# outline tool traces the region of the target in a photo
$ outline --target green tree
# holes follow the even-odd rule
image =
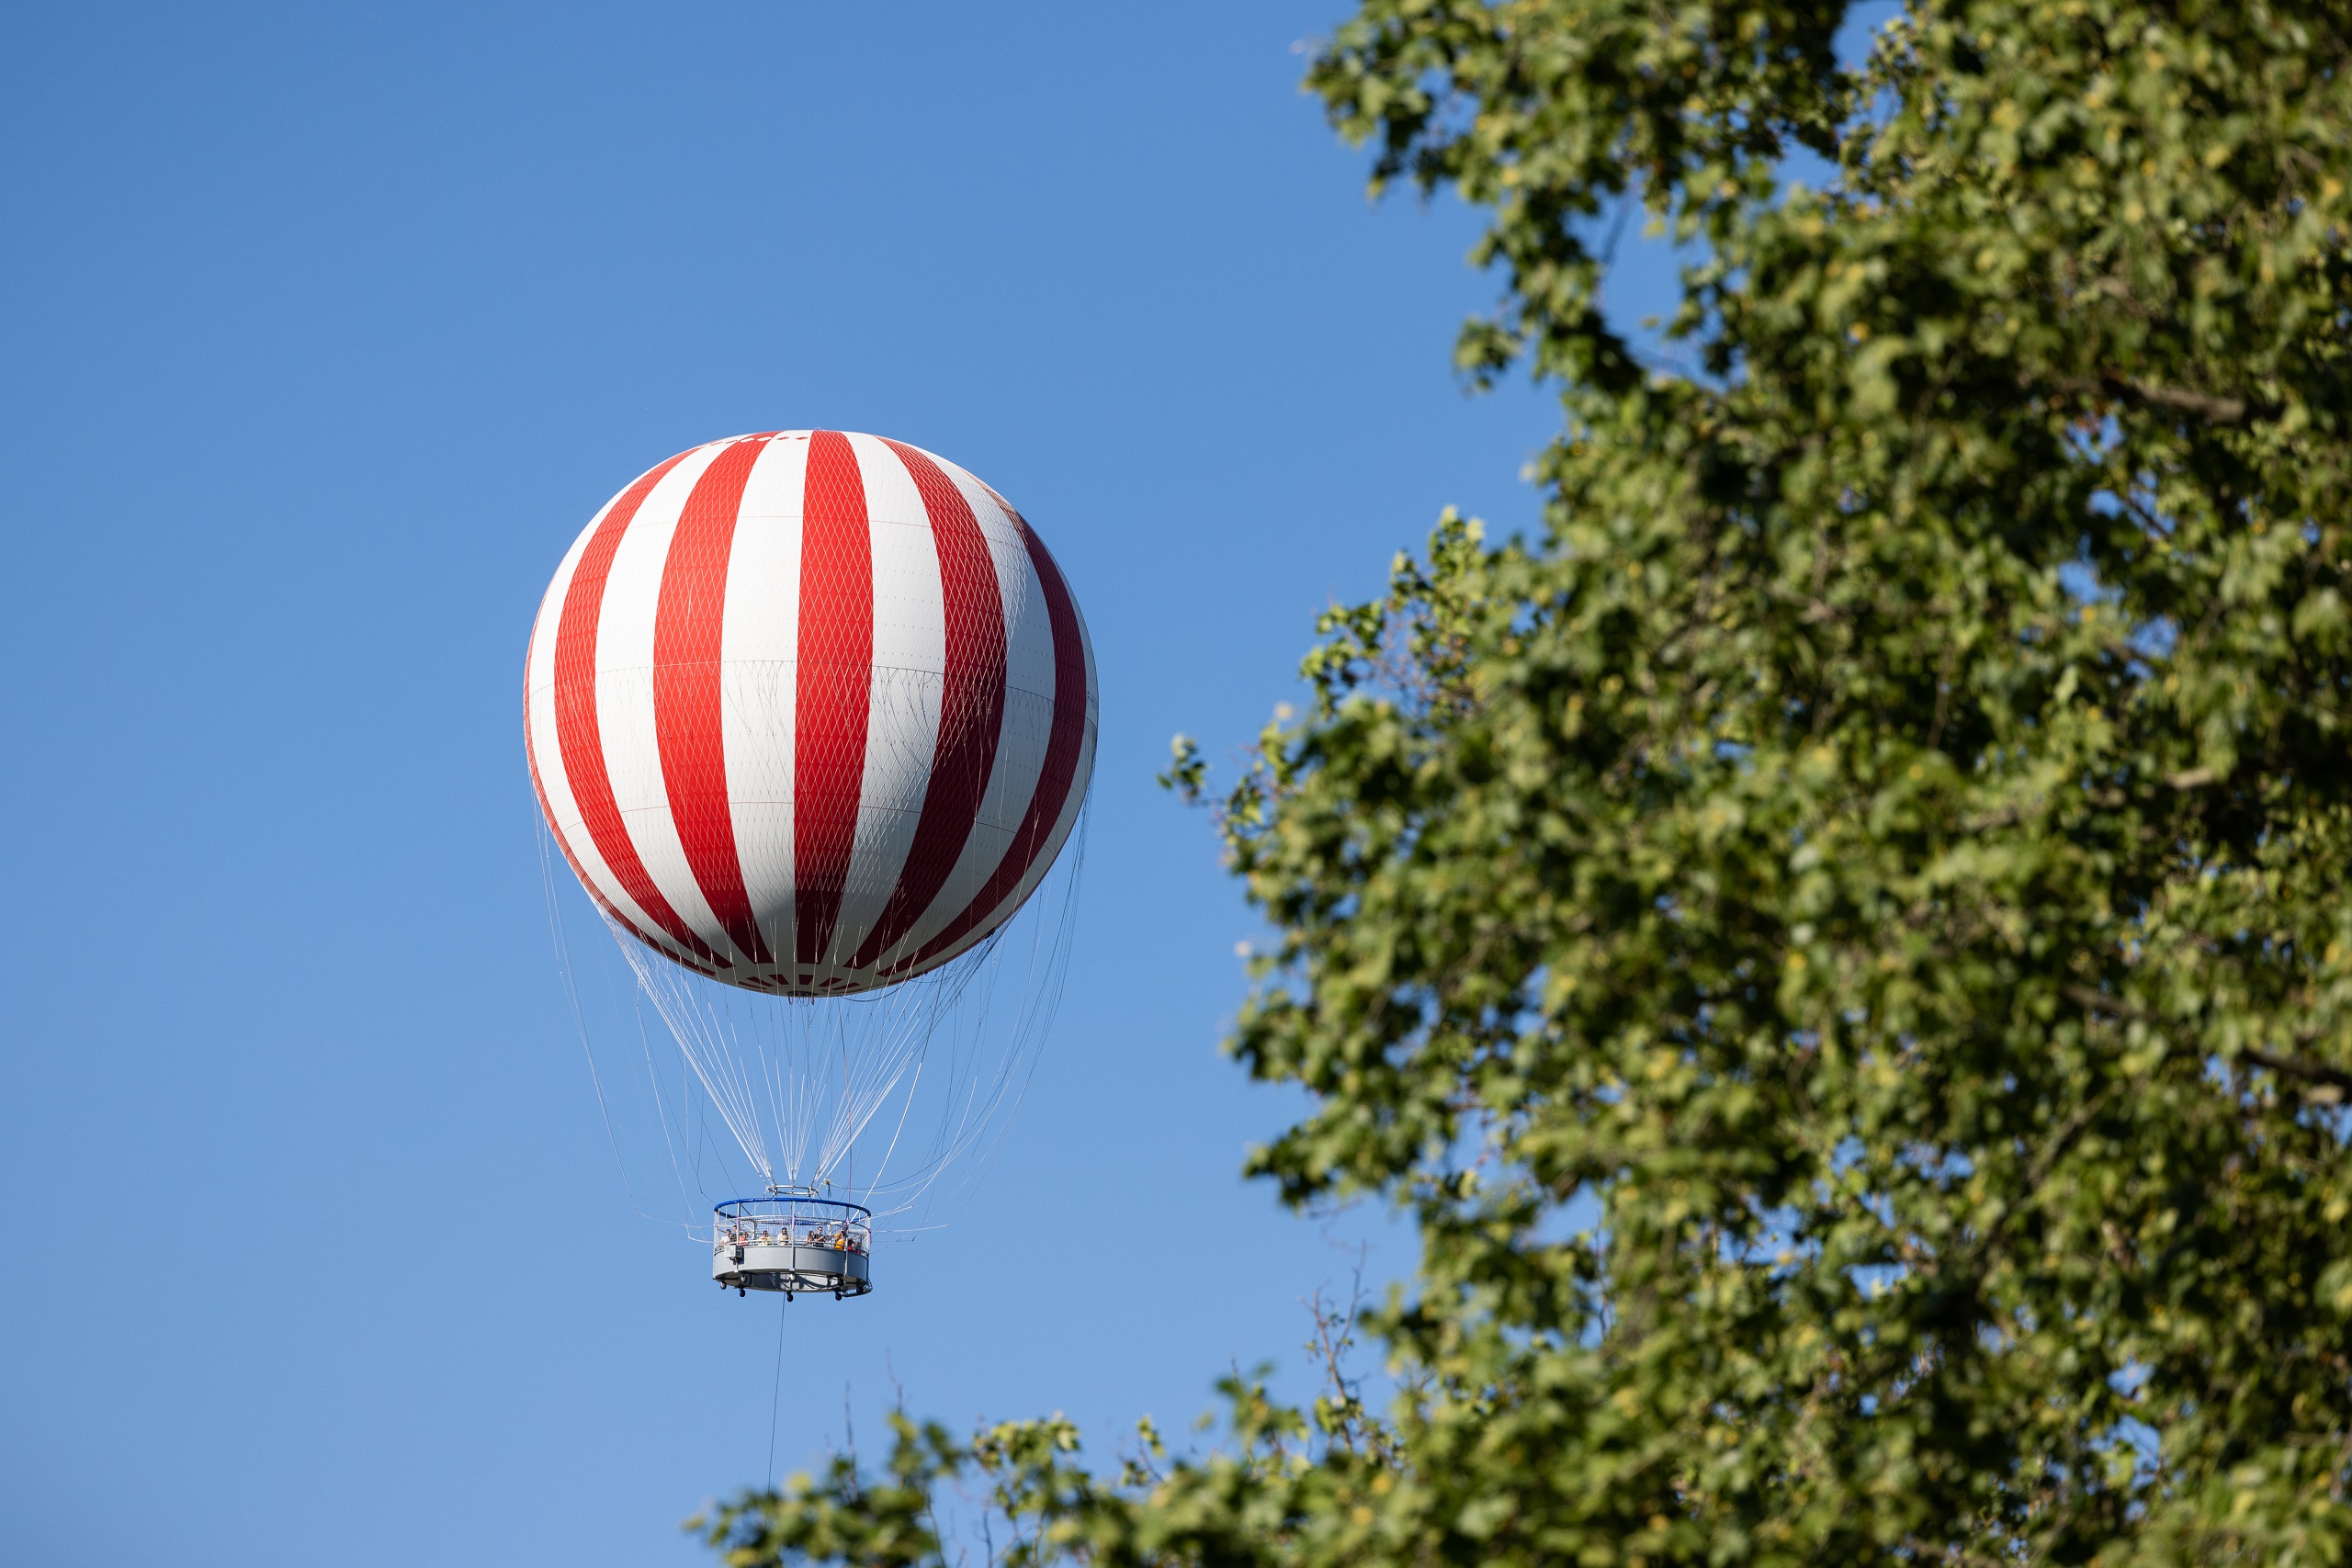
[[[1311,67],[1337,128],[1376,150],[1375,181],[1453,188],[1493,216],[1476,256],[1503,279],[1503,306],[1461,340],[1474,377],[1524,364],[1561,386],[1567,423],[1543,462],[1544,536],[1496,545],[1450,515],[1381,600],[1328,616],[1306,716],[1270,731],[1217,818],[1248,894],[1280,933],[1230,1043],[1250,1073],[1312,1090],[1313,1113],[1250,1162],[1294,1203],[1374,1194],[1417,1218],[1425,1258],[1412,1288],[1365,1316],[1406,1393],[1378,1415],[1335,1389],[1306,1412],[1233,1383],[1233,1440],[1205,1459],[1170,1462],[1148,1436],[1121,1475],[1085,1469],[1063,1424],[1012,1425],[966,1441],[906,1426],[888,1477],[834,1473],[735,1501],[707,1527],[729,1562],[933,1562],[932,1492],[963,1476],[993,1490],[1015,1568],[1054,1558],[1150,1564],[2340,1562],[2352,1543],[2352,1167],[2343,1096],[2352,1085],[2352,626],[2346,607],[2352,323],[2345,227],[2352,170],[2352,11],[2293,0],[1917,0],[1850,73],[1833,52],[1837,0],[1367,0]],[[1622,199],[1703,249],[1668,331],[1676,372],[1651,367],[1599,312],[1600,220]],[[1784,178],[1801,147],[1830,172],[1810,190]],[[1201,761],[1181,747],[1173,782],[1199,791]]]

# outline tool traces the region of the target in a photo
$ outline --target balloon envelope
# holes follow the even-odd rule
[[[714,441],[657,465],[615,497],[574,541],[546,593],[526,657],[526,743],[543,814],[572,868],[608,917],[664,958],[729,985],[785,996],[855,995],[935,969],[981,942],[1023,904],[1072,832],[1091,773],[1098,703],[1091,649],[1075,599],[1035,531],[990,488],[957,466],[906,444],[854,433],[791,430]]]

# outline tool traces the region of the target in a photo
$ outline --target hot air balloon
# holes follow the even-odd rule
[[[870,1290],[875,1224],[983,1144],[1019,1089],[1038,1020],[1026,999],[1010,1026],[988,1018],[1008,924],[1037,890],[1080,824],[1094,756],[1098,698],[1091,644],[1075,597],[1036,531],[990,487],[953,463],[905,443],[851,432],[793,430],[715,440],[658,464],[624,489],[579,534],[547,590],[527,651],[526,728],[530,770],[547,828],[764,1191],[717,1204],[711,1221],[712,1277],[726,1288],[859,1295]],[[1035,993],[1039,962],[1034,950],[1012,987]]]

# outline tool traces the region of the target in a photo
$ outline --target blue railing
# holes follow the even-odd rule
[[[772,1195],[767,1197],[737,1199],[718,1204],[714,1211],[714,1244],[716,1247],[792,1245],[862,1254],[870,1252],[872,1215],[868,1207],[842,1201],[800,1195]]]

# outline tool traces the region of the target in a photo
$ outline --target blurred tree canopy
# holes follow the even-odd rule
[[[885,1474],[854,1464],[728,1504],[702,1526],[729,1564],[938,1562],[942,1487],[992,1502],[1006,1562],[1214,1565],[2340,1562],[2352,1545],[2352,10],[2298,0],[1917,0],[1849,71],[1834,51],[1839,0],[1364,0],[1308,76],[1340,131],[1374,150],[1376,183],[1453,189],[1492,215],[1478,253],[1505,292],[1460,344],[1474,378],[1526,367],[1561,387],[1566,433],[1543,458],[1544,536],[1498,545],[1451,514],[1380,601],[1332,613],[1306,668],[1317,697],[1218,798],[1227,853],[1276,932],[1230,1047],[1253,1076],[1306,1086],[1314,1112],[1251,1162],[1295,1204],[1371,1194],[1417,1218],[1424,1257],[1413,1287],[1352,1322],[1330,1317],[1331,1390],[1296,1411],[1235,1380],[1229,1442],[1171,1460],[1147,1429],[1121,1474],[1087,1468],[1065,1423],[1015,1423],[965,1439],[905,1423]],[[1657,366],[1599,310],[1612,214],[1625,205],[1700,247]],[[1356,1326],[1379,1343],[1401,1394],[1367,1410],[1338,1354]],[[1198,794],[1203,763],[1182,744],[1170,780]]]

